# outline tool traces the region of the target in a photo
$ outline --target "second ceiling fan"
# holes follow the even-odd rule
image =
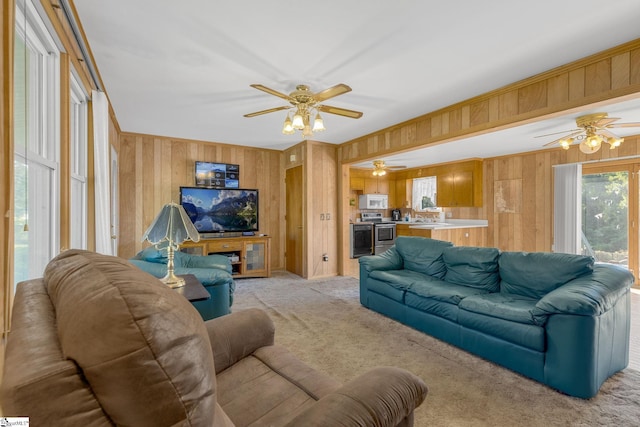
[[[301,130],[304,136],[311,136],[314,131],[321,131],[325,129],[322,117],[320,116],[320,112],[328,113],[356,119],[362,117],[362,112],[321,104],[326,100],[351,91],[351,88],[345,84],[339,84],[319,92],[315,93],[311,92],[309,86],[301,84],[296,86],[296,90],[287,95],[259,84],[252,84],[251,87],[255,88],[288,101],[291,105],[282,106],[250,113],[243,116],[246,117],[253,117],[278,111],[294,108],[296,109],[292,119],[288,113],[282,130],[284,134],[292,134],[297,130]],[[311,114],[315,111],[315,117],[312,125],[311,121]]]

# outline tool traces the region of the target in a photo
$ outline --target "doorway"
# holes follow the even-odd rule
[[[640,254],[638,240],[640,236],[638,231],[640,196],[638,185],[638,179],[640,168],[640,163],[628,163],[614,162],[607,164],[585,164],[582,168],[582,253],[592,256],[598,261],[616,264],[627,268],[633,273],[637,286],[639,275]]]
[[[285,256],[286,270],[304,278],[303,263],[304,232],[303,221],[303,175],[302,166],[297,166],[286,170],[285,184],[286,190],[286,251]]]

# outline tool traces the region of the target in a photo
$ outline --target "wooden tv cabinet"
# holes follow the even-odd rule
[[[226,237],[202,239],[198,242],[187,241],[181,245],[180,250],[187,253],[197,255],[202,255],[221,254],[231,257],[232,273],[234,278],[259,277],[270,277],[270,236],[243,236],[241,237]]]

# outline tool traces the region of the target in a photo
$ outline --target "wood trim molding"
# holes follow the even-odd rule
[[[640,38],[629,42],[486,93],[341,144],[338,149],[339,163],[347,164],[365,160],[386,154],[407,151],[433,144],[437,144],[533,122],[545,118],[557,116],[568,111],[575,111],[591,106],[640,97]]]

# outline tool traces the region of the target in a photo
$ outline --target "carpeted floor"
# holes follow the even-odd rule
[[[277,272],[269,279],[238,279],[233,311],[254,307],[266,309],[276,325],[276,342],[286,347],[307,363],[343,382],[347,381],[375,366],[391,365],[404,368],[423,378],[429,388],[427,399],[415,413],[415,426],[640,426],[640,371],[628,368],[609,379],[595,398],[585,400],[569,397],[494,364],[486,361],[362,307],[359,303],[357,279],[349,277],[307,281],[288,273]]]

